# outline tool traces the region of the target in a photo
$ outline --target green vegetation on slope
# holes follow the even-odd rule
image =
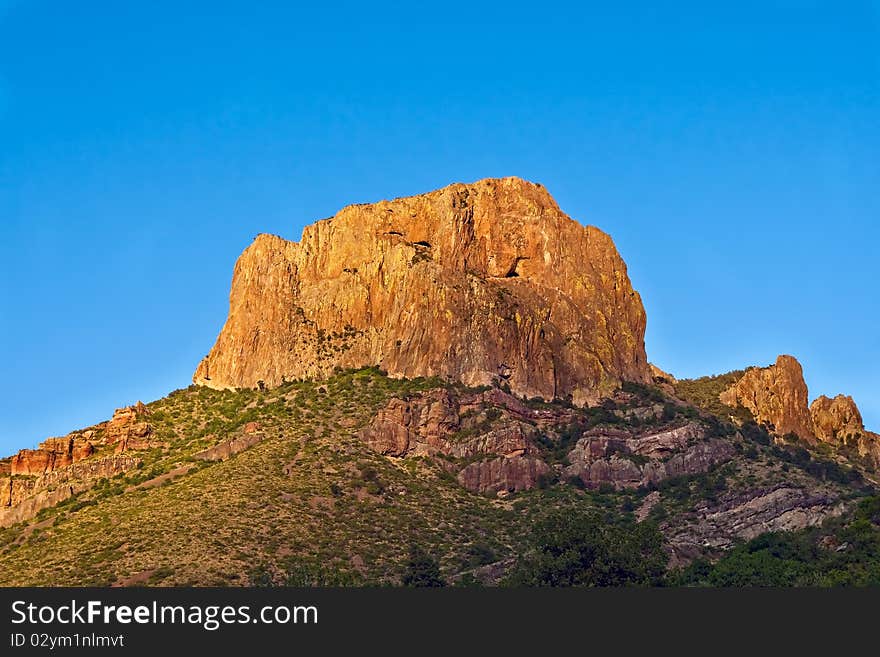
[[[436,379],[396,380],[372,368],[338,373],[325,382],[289,382],[276,389],[221,391],[192,386],[148,405],[155,437],[170,446],[141,453],[143,467],[105,481],[25,523],[0,531],[0,585],[95,585],[118,584],[177,585],[468,585],[485,582],[513,585],[695,585],[737,583],[831,584],[876,582],[878,519],[867,501],[856,512],[817,529],[759,539],[736,548],[714,565],[701,558],[684,571],[665,574],[668,556],[663,532],[729,495],[786,482],[851,504],[868,493],[856,472],[794,442],[774,446],[765,429],[741,417],[740,436],[726,414],[718,419],[667,397],[653,387],[627,383],[620,398],[579,412],[574,421],[538,446],[548,463],[563,467],[568,453],[586,429],[604,427],[646,432],[694,420],[705,424],[711,437],[731,440],[738,453],[733,460],[702,474],[681,476],[635,490],[582,490],[547,476],[539,489],[500,498],[468,493],[443,467],[423,458],[389,459],[373,453],[355,435],[392,396],[404,397],[438,387],[461,389]],[[239,435],[245,422],[257,422],[266,439],[224,462],[201,462],[195,453]],[[684,383],[689,396],[707,405],[729,383],[715,378]],[[552,406],[532,399],[530,406]]]
[[[880,496],[863,499],[850,516],[827,520],[823,526],[794,532],[784,532],[764,534],[730,551],[714,564],[700,558],[682,571],[670,576],[669,581],[672,585],[737,587],[750,586],[880,586]]]
[[[663,549],[663,536],[652,522],[635,523],[631,515],[598,511],[573,515],[564,511],[554,510],[535,524],[529,535],[529,548],[503,583],[510,586],[616,586],[635,585],[648,586],[662,583],[668,556]]]
[[[419,458],[392,461],[370,451],[354,434],[393,396],[404,396],[447,384],[434,380],[396,380],[375,369],[342,372],[324,382],[292,382],[271,390],[218,391],[194,386],[149,404],[155,436],[170,443],[170,449],[143,453],[144,467],[103,482],[64,504],[42,511],[38,522],[0,530],[0,585],[88,585],[133,584],[170,585],[399,584],[406,578],[411,546],[417,545],[440,558],[439,567],[445,582],[488,561],[507,559],[523,551],[534,516],[548,505],[576,514],[587,512],[610,496],[558,489],[530,493],[524,506],[468,492],[438,466]],[[226,461],[210,463],[194,459],[195,452],[234,436],[246,422],[258,421],[266,439]]]
[[[732,386],[744,375],[746,370],[737,370],[723,374],[692,379],[684,379],[677,381],[674,387],[676,395],[682,399],[722,419],[735,418],[739,423],[754,419],[752,415],[748,410],[741,406],[735,409],[723,404],[718,397],[721,393]]]

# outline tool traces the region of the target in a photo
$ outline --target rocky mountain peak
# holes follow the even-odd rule
[[[721,401],[730,406],[741,405],[750,411],[758,422],[773,425],[778,436],[793,433],[803,438],[811,440],[814,436],[809,408],[808,388],[804,380],[802,366],[795,357],[788,355],[779,355],[774,365],[766,367],[749,369],[736,383],[720,394]]]
[[[286,380],[328,376],[337,367],[379,366],[395,377],[437,376],[471,385],[500,385],[526,397],[571,398],[580,405],[625,380],[651,382],[644,345],[645,314],[639,295],[633,290],[624,264],[610,237],[595,227],[584,227],[563,213],[543,186],[513,177],[449,186],[430,193],[365,205],[350,205],[332,217],[306,227],[299,243],[268,235],[258,237],[236,262],[228,318],[213,348],[196,370],[194,382],[216,388],[275,386]]]
[[[866,430],[860,412],[852,397],[839,394],[832,399],[822,394],[810,404],[807,389],[800,363],[792,356],[781,355],[775,364],[764,368],[751,368],[731,386],[720,394],[720,400],[730,406],[742,405],[750,411],[759,423],[772,425],[777,436],[793,433],[808,441],[821,441],[845,448],[875,463],[880,463],[880,435]]]

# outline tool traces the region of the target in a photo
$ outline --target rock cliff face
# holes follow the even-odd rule
[[[87,440],[79,436],[69,436],[62,438],[49,438],[39,445],[38,450],[23,449],[11,458],[11,475],[40,475],[72,464],[90,456],[94,451],[94,446]]]
[[[804,439],[812,439],[814,436],[808,404],[808,392],[800,363],[793,356],[779,355],[775,364],[765,368],[753,368],[747,371],[732,387],[721,393],[720,398],[723,403],[733,407],[740,404],[750,411],[758,422],[772,424],[778,436],[793,433]]]
[[[841,443],[848,437],[855,437],[865,432],[861,415],[854,401],[851,396],[838,395],[832,399],[823,395],[814,400],[810,407],[810,412],[816,437],[826,442]]]
[[[732,440],[709,437],[704,426],[697,422],[673,423],[669,428],[632,430],[609,428],[584,429],[584,411],[556,406],[548,408],[531,408],[512,396],[496,389],[459,395],[444,389],[437,389],[409,399],[393,398],[357,436],[375,451],[393,457],[422,456],[431,458],[453,474],[466,489],[482,493],[512,492],[534,488],[545,475],[567,480],[578,479],[585,488],[598,488],[606,484],[618,489],[657,484],[671,477],[704,473],[729,460],[737,453]],[[563,464],[553,458],[563,434],[576,441]]]
[[[549,473],[550,468],[539,456],[534,440],[540,431],[571,420],[571,412],[564,410],[531,410],[514,397],[497,389],[479,393],[469,393],[459,396],[441,388],[410,399],[393,398],[357,436],[375,451],[393,457],[418,456],[439,457],[438,462],[457,476],[460,483],[470,490],[483,493],[505,491],[511,492],[533,488],[541,475]]]
[[[752,412],[758,422],[772,424],[778,437],[792,432],[809,441],[817,440],[853,450],[862,457],[880,464],[880,435],[866,430],[858,408],[851,396],[838,395],[832,399],[822,395],[808,405],[808,391],[799,362],[791,356],[781,355],[774,365],[764,368],[751,368],[734,384],[720,394],[720,401],[731,406],[742,405]]]
[[[142,462],[140,458],[129,456],[111,456],[99,458],[91,458],[33,477],[0,477],[0,528],[31,518],[43,509],[59,503],[86,489],[97,479],[109,478],[136,467]]]
[[[861,456],[880,464],[880,435],[866,430],[858,407],[850,396],[838,395],[832,399],[822,395],[811,404],[810,409],[815,435],[819,440],[854,449]]]
[[[114,413],[113,417],[106,423],[105,430],[106,442],[115,445],[115,453],[120,454],[128,451],[149,449],[155,447],[166,446],[163,442],[155,440],[153,433],[153,428],[148,422],[150,411],[140,400],[135,405],[118,409]]]
[[[570,464],[564,471],[565,477],[578,477],[587,488],[597,488],[603,484],[610,484],[618,489],[631,488],[658,483],[671,477],[708,472],[715,466],[732,458],[736,452],[731,441],[718,439],[706,439],[705,429],[696,422],[684,426],[646,436],[635,437],[623,431],[605,429],[592,431],[579,440],[567,459]]]
[[[548,398],[573,396],[575,403],[583,403],[624,380],[651,382],[644,346],[645,315],[639,295],[632,289],[624,263],[607,234],[593,227],[584,227],[566,216],[543,187],[513,177],[455,185],[419,196],[346,207],[336,215],[307,227],[299,243],[260,234],[236,262],[228,316],[217,342],[194,374],[195,383],[218,388],[274,386],[286,379],[327,376],[336,367],[380,366],[394,376],[439,376],[473,385],[506,382],[515,394]]]
[[[771,486],[727,493],[716,503],[700,502],[694,510],[673,522],[664,523],[664,529],[669,539],[674,565],[686,563],[707,550],[719,550],[728,549],[738,542],[750,540],[766,532],[790,531],[818,525],[828,518],[839,515],[845,511],[846,505],[832,495],[782,483]]]

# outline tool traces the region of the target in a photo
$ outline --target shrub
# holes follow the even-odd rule
[[[474,568],[494,563],[498,560],[498,556],[494,549],[489,544],[482,542],[478,542],[469,546],[465,552],[465,567]]]
[[[772,439],[766,428],[757,424],[754,420],[750,420],[742,424],[740,431],[746,439],[753,441],[765,446],[770,446]]]

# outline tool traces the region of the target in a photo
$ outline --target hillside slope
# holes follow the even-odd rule
[[[543,547],[535,529],[549,522],[586,522],[603,536],[617,527],[629,542],[608,537],[617,574],[595,582],[657,584],[695,560],[716,559],[727,550],[772,530],[797,530],[845,520],[872,491],[854,469],[810,456],[799,446],[774,446],[767,433],[752,427],[743,432],[651,386],[630,384],[598,408],[580,409],[564,404],[517,400],[500,390],[470,389],[433,380],[394,380],[373,368],[339,373],[324,382],[292,382],[273,390],[220,391],[194,386],[147,405],[154,438],[168,446],[139,451],[142,466],[96,483],[58,506],[43,509],[34,519],[0,530],[0,585],[96,584],[205,585],[401,583],[406,580],[414,547],[438,559],[440,576],[447,582],[548,584],[547,563],[533,561]],[[382,455],[368,437],[378,418],[401,402],[412,404],[442,394],[461,400],[491,392],[493,401],[466,416],[446,441],[453,446],[508,430],[512,421],[537,429],[526,448],[548,468],[530,490],[515,491],[515,484],[488,492],[474,492],[460,473],[475,463],[522,457],[477,451],[462,459],[430,449],[398,456]]]

